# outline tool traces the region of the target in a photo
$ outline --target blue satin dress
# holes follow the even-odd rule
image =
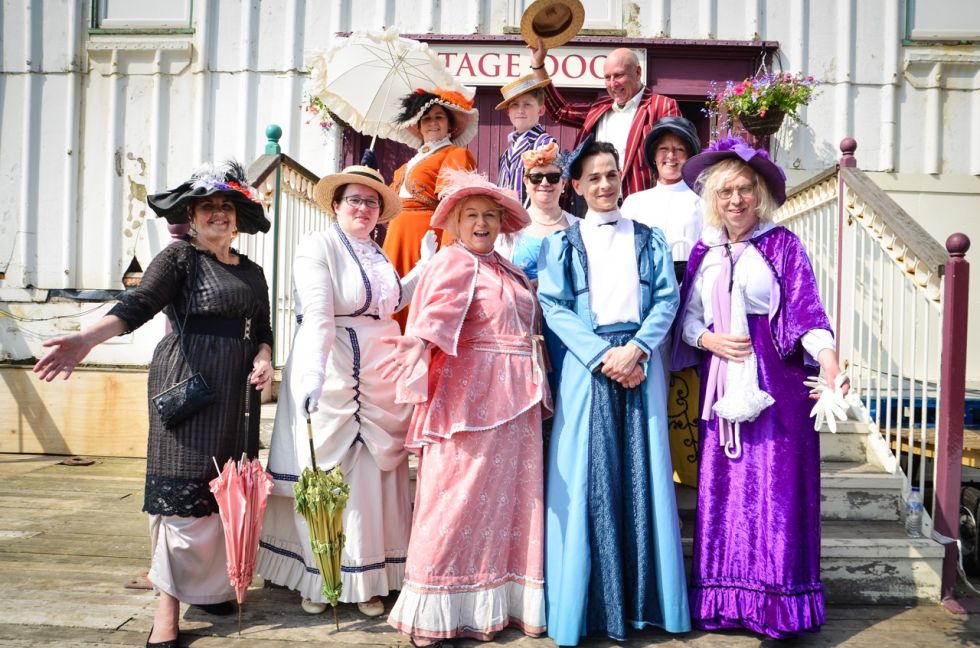
[[[634,222],[634,238],[640,282],[638,323],[595,327],[590,307],[586,252],[578,223],[544,239],[538,265],[538,293],[546,321],[568,349],[562,368],[546,474],[546,538],[545,591],[548,614],[548,634],[558,645],[576,645],[583,636],[604,636],[625,641],[628,629],[658,626],[670,632],[687,632],[691,626],[667,432],[666,389],[660,346],[665,340],[678,305],[677,285],[670,253],[661,232]],[[640,386],[629,390],[606,378],[598,370],[605,351],[630,341],[647,351],[646,378]]]

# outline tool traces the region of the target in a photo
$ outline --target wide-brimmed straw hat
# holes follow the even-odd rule
[[[658,140],[666,134],[672,134],[680,138],[686,144],[688,157],[692,157],[701,152],[701,145],[695,125],[684,117],[674,116],[668,116],[660,119],[654,125],[644,141],[644,150],[645,158],[649,166],[655,169],[655,153]]]
[[[377,191],[383,203],[383,208],[378,219],[378,224],[389,222],[400,212],[401,202],[398,194],[385,183],[382,175],[376,170],[366,166],[353,165],[345,168],[340,172],[322,177],[317,183],[314,189],[314,200],[332,217],[337,217],[333,208],[333,200],[337,189],[343,185],[352,184],[362,185]]]
[[[264,207],[253,198],[255,190],[249,185],[244,168],[237,161],[227,161],[220,164],[207,164],[194,171],[190,178],[176,187],[147,197],[147,203],[159,217],[164,217],[170,224],[185,224],[189,222],[189,214],[187,206],[190,201],[217,194],[226,195],[236,206],[236,226],[239,232],[249,234],[268,231],[272,225],[265,215]]]
[[[688,159],[682,169],[682,177],[689,187],[700,195],[703,187],[696,181],[704,170],[726,159],[736,159],[743,162],[757,172],[766,184],[769,192],[778,206],[786,201],[786,176],[782,169],[769,158],[769,153],[763,149],[756,149],[740,138],[725,138],[713,143],[701,153]]]
[[[501,223],[501,235],[518,232],[530,224],[530,218],[521,203],[516,193],[511,189],[500,187],[489,181],[486,176],[477,172],[450,168],[439,175],[439,203],[430,219],[430,227],[446,230],[449,217],[458,203],[463,199],[474,196],[484,196],[500,204],[506,213]]]
[[[547,50],[561,46],[576,36],[581,29],[584,22],[585,10],[580,0],[538,0],[525,9],[521,19],[521,34],[526,43],[537,48],[539,37]]]
[[[501,87],[500,89],[503,99],[500,103],[495,106],[496,111],[506,108],[509,103],[518,97],[522,95],[544,87],[551,83],[551,79],[546,79],[542,81],[537,79],[532,74],[523,76]]]
[[[401,98],[402,112],[394,118],[399,127],[393,130],[388,137],[417,149],[423,145],[423,138],[409,127],[417,126],[422,117],[431,106],[438,104],[453,113],[454,124],[449,134],[452,142],[458,146],[464,146],[476,136],[478,125],[478,112],[474,107],[473,101],[458,91],[440,89],[430,90],[419,89]]]

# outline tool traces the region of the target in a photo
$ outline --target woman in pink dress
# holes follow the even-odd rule
[[[400,399],[417,403],[405,445],[420,456],[414,516],[402,589],[388,622],[418,646],[433,645],[456,636],[488,640],[504,627],[513,626],[534,637],[545,632],[543,585],[543,469],[541,423],[545,407],[550,412],[550,395],[543,365],[540,308],[524,274],[493,250],[498,234],[520,231],[530,220],[512,190],[497,187],[475,172],[453,171],[448,176],[430,226],[451,232],[457,241],[434,255],[417,286],[405,335],[383,339],[395,348],[383,364],[382,375],[398,382]]]

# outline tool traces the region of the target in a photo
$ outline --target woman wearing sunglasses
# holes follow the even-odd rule
[[[566,186],[565,175],[567,154],[560,154],[558,146],[554,141],[544,146],[522,153],[524,169],[523,181],[530,203],[527,210],[531,220],[529,225],[515,234],[505,235],[498,239],[497,250],[525,273],[536,289],[538,273],[538,257],[544,238],[552,233],[568,228],[576,217],[559,207],[559,199]],[[557,380],[565,350],[559,339],[545,325],[544,336],[551,366],[548,372],[549,385],[554,395],[557,386]],[[544,433],[546,440],[550,435],[550,419],[545,422]]]
[[[573,216],[562,210],[558,203],[565,188],[564,169],[558,146],[554,141],[545,146],[525,152],[522,156],[524,168],[524,183],[530,202],[527,210],[532,222],[520,232],[504,237],[497,249],[513,262],[536,286],[538,255],[544,238],[554,232],[565,229],[571,224]]]

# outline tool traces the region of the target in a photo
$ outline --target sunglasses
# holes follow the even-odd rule
[[[552,173],[531,173],[525,175],[526,179],[533,185],[538,185],[545,179],[547,179],[548,183],[555,186],[561,179],[561,172],[554,172]]]

